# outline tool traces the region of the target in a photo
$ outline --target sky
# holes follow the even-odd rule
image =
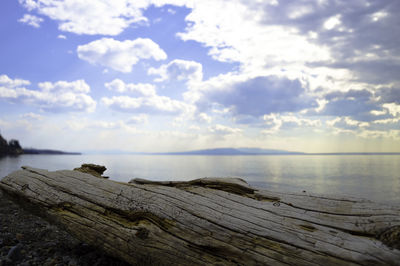
[[[17,138],[24,147],[48,148],[76,151],[118,150],[140,152],[167,152],[226,147],[251,147],[309,152],[400,152],[400,15],[400,2],[395,0],[114,0],[2,0],[0,4],[0,132],[6,139]]]

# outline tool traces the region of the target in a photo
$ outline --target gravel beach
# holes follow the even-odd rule
[[[80,265],[90,266],[99,265],[111,265],[120,266],[129,264],[114,258],[107,256],[103,253],[89,246],[74,238],[67,233],[50,224],[42,219],[29,213],[15,204],[4,196],[0,190],[0,266],[19,265],[23,266],[34,265],[40,266],[61,265],[77,266]]]

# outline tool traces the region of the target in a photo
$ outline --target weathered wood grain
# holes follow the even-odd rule
[[[20,204],[64,228],[78,238],[128,262],[134,264],[143,257],[151,257],[153,261],[163,264],[186,265],[354,265],[400,265],[400,208],[358,199],[316,195],[308,193],[296,194],[253,189],[240,179],[199,179],[187,182],[153,182],[145,180],[134,180],[129,183],[121,183],[96,177],[80,172],[67,170],[51,172],[44,170],[26,167],[4,178],[0,183],[0,188]]]

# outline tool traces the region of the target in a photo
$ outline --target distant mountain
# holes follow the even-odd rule
[[[269,149],[251,148],[238,148],[239,151],[244,152],[248,154],[306,154],[302,152],[300,152],[289,151],[283,150]]]
[[[214,149],[209,149],[199,150],[180,152],[155,153],[151,154],[168,155],[277,155],[282,154],[280,155],[285,155],[306,154],[301,152],[296,152],[281,150],[268,149],[252,148],[216,148]]]

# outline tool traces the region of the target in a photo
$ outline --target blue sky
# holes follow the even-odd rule
[[[223,147],[254,147],[312,152],[400,152],[400,16],[400,3],[396,0],[298,0],[294,1],[264,0],[206,0],[200,1],[178,0],[85,0],[3,0],[0,5],[0,60],[0,133],[7,138],[18,138],[24,147],[50,148],[68,150],[117,150],[152,152],[179,151]]]

